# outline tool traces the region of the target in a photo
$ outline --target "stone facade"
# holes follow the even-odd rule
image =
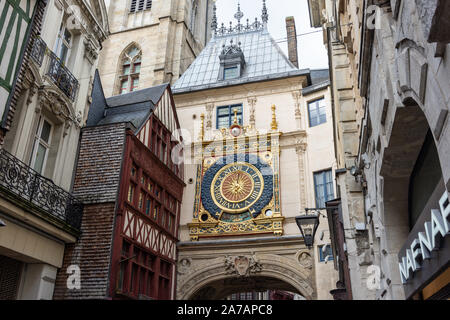
[[[305,208],[316,208],[313,173],[326,169],[335,170],[332,134],[331,92],[327,85],[312,92],[302,89],[305,85],[305,77],[294,77],[262,83],[251,83],[244,85],[174,95],[180,122],[187,130],[183,134],[185,141],[192,141],[192,151],[199,138],[201,115],[205,115],[205,137],[221,136],[216,129],[217,107],[243,103],[243,126],[253,126],[262,132],[272,125],[272,104],[276,105],[276,121],[282,134],[280,140],[280,179],[281,213],[285,219],[282,228],[283,237],[274,237],[270,239],[263,235],[258,238],[249,235],[245,236],[223,237],[216,240],[203,239],[191,243],[188,224],[192,223],[196,189],[197,169],[195,162],[185,165],[185,180],[187,184],[183,198],[180,223],[179,268],[186,258],[186,264],[191,264],[195,271],[178,275],[177,298],[193,298],[201,288],[213,288],[217,299],[233,291],[234,275],[227,273],[224,259],[228,256],[242,256],[251,257],[253,252],[262,251],[255,256],[258,261],[264,261],[261,274],[251,275],[245,280],[250,284],[265,279],[274,277],[279,280],[272,283],[274,289],[282,282],[295,283],[287,289],[301,294],[308,299],[332,299],[329,292],[338,280],[332,261],[319,263],[319,247],[330,243],[330,237],[326,218],[321,217],[314,248],[309,251],[305,246],[294,218],[304,213]],[[308,118],[308,102],[324,97],[327,117],[326,123],[310,128]],[[289,249],[285,254],[278,254],[281,247],[286,236]],[[299,279],[293,282],[284,277],[283,274],[298,273],[291,279]],[[197,286],[195,278],[204,279]],[[242,285],[242,280],[236,279],[236,285]],[[197,158],[199,153],[186,155]],[[310,271],[302,277],[305,268]],[[215,246],[222,249],[216,251]]]
[[[139,11],[130,12],[130,1],[110,1],[108,12],[111,34],[103,45],[99,69],[106,96],[111,96],[120,93],[122,68],[124,55],[130,46],[136,46],[142,52],[142,57],[138,89],[146,88],[167,82],[174,83],[192,62],[210,38],[210,20],[212,16],[212,10],[213,0],[179,0],[175,1],[153,1],[151,8]]]
[[[450,12],[446,1],[396,1],[380,3],[376,1],[368,1],[365,8],[362,1],[351,1],[346,4],[342,1],[310,1],[311,15],[311,25],[324,27],[333,73],[334,101],[338,168],[347,169],[336,177],[340,192],[353,299],[397,299],[412,298],[412,292],[400,281],[399,262],[400,251],[413,231],[411,213],[411,196],[412,179],[428,130],[436,147],[441,169],[441,181],[436,190],[448,194],[450,173],[449,160],[450,136],[448,122],[449,96],[448,37],[437,31],[445,28]],[[422,287],[429,283],[430,279],[423,278]],[[430,213],[426,209],[420,217]],[[336,29],[333,20],[340,25]],[[427,204],[432,208],[437,204]]]

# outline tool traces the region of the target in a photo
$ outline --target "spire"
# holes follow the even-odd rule
[[[255,22],[251,23],[249,19],[245,19],[247,20],[246,24],[241,22],[244,15],[240,6],[240,0],[238,3],[237,11],[234,15],[234,17],[237,21],[237,25],[233,26],[233,22],[230,21],[229,27],[222,23],[220,27],[217,21],[216,7],[214,4],[213,10],[213,14],[211,26],[214,31],[214,35],[218,37],[235,34],[239,34],[245,32],[264,30],[264,27],[266,27],[268,19],[267,9],[264,0],[263,7],[263,13],[262,17],[264,22],[259,21],[256,17]]]
[[[241,31],[243,27],[241,23],[241,19],[242,19],[244,15],[240,8],[240,4],[238,1],[238,10],[234,16],[234,17],[238,22],[236,29],[239,31]]]
[[[266,5],[266,0],[263,0],[262,16],[261,17],[264,25],[267,25],[269,16],[268,13]]]
[[[213,11],[213,15],[211,25],[212,30],[214,35],[217,35],[217,29],[218,25],[217,20],[217,16],[216,12],[217,10],[216,4],[214,2]]]

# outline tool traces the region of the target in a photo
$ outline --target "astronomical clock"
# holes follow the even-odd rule
[[[210,139],[204,137],[203,118],[202,123],[200,142],[195,144],[195,153],[198,162],[193,220],[189,225],[191,240],[197,240],[201,237],[211,237],[237,235],[245,235],[269,233],[282,236],[284,218],[281,214],[280,205],[279,174],[279,141],[280,133],[277,129],[276,122],[272,126],[272,130],[265,134],[260,134],[253,128],[240,126],[235,115],[234,124],[229,128],[222,129],[219,134]]]

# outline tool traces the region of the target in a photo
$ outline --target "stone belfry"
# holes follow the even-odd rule
[[[175,0],[171,1],[161,0],[110,0],[108,6],[108,17],[110,29],[110,37],[104,42],[100,58],[99,69],[104,91],[107,96],[116,95],[141,89],[168,82],[173,84],[189,66],[199,54],[211,37],[211,22],[215,0]]]

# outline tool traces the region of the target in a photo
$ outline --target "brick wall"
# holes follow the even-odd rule
[[[74,244],[67,244],[65,248],[65,253],[62,268],[58,270],[55,286],[54,295],[54,299],[103,299],[107,297],[109,278],[110,259],[112,251],[112,243],[115,208],[115,203],[103,203],[101,204],[89,205],[85,206],[81,228],[82,234],[78,241]],[[81,290],[67,289],[67,268],[71,265],[79,265],[81,273]]]
[[[85,204],[81,228],[81,236],[75,244],[66,245],[63,266],[58,272],[55,286],[54,299],[102,299],[108,297],[109,274],[113,240],[115,211],[125,142],[125,131],[126,125],[122,123],[110,125],[83,128],[73,190],[74,195],[80,199]],[[71,265],[79,265],[81,273],[81,290],[67,289],[67,268]]]
[[[82,129],[82,136],[73,190],[74,195],[86,204],[92,203],[115,202],[117,196],[120,177],[120,172],[124,150],[125,138],[125,123],[120,123],[106,126],[89,127]]]

